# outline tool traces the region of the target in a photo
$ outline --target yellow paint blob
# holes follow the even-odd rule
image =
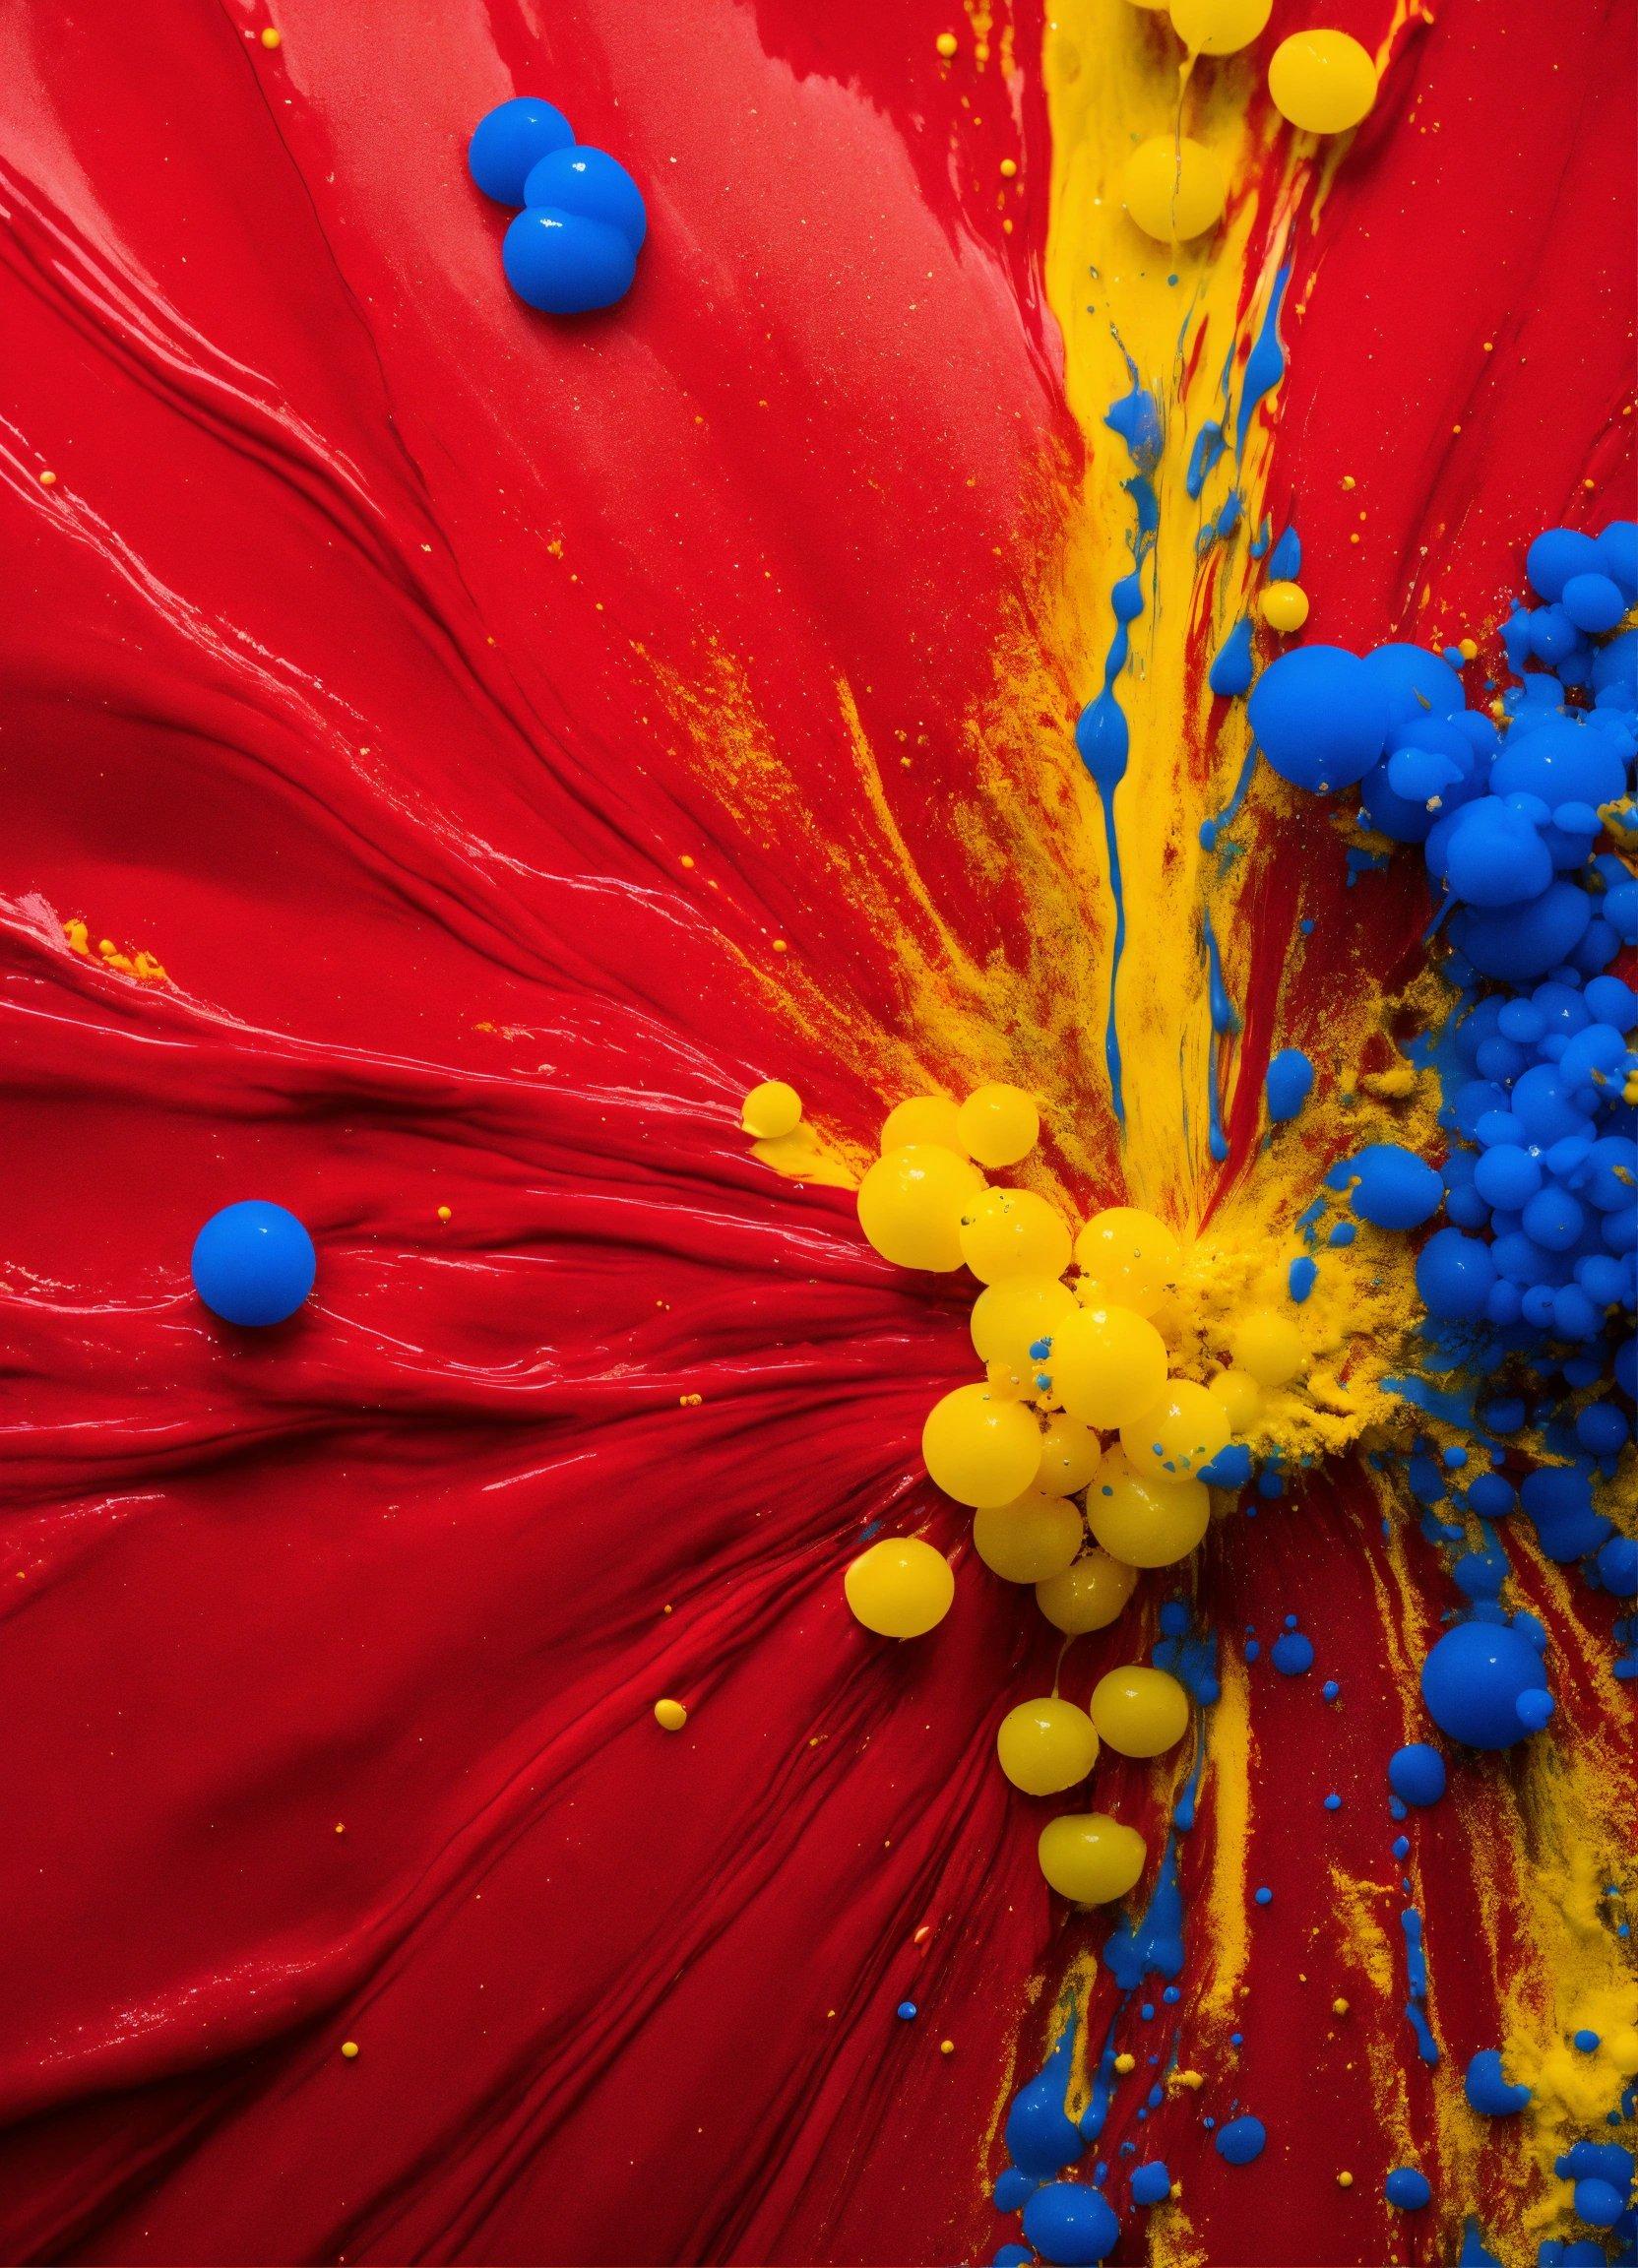
[[[1102,1462],[1102,1450],[1099,1433],[1060,1413],[1049,1419],[1043,1434],[1041,1464],[1037,1484],[1046,1494],[1065,1495],[1079,1492],[1093,1480]]]
[[[359,2048],[357,2043],[349,2040],[343,2043],[341,2048],[341,2052],[344,2058],[350,2060],[355,2059],[359,2053]]]
[[[1134,1829],[1102,1813],[1064,1815],[1051,1821],[1041,1830],[1038,1849],[1041,1871],[1052,1890],[1074,1903],[1098,1906],[1115,1901],[1132,1889],[1142,1875],[1147,1856],[1144,1838]]]
[[[655,1703],[653,1713],[656,1722],[662,1730],[673,1732],[682,1730],[687,1722],[688,1713],[685,1706],[673,1698],[662,1698]]]
[[[1131,1567],[1152,1568],[1172,1565],[1188,1555],[1203,1539],[1210,1521],[1210,1494],[1205,1484],[1193,1479],[1178,1482],[1159,1480],[1134,1473],[1121,1449],[1108,1452],[1099,1476],[1087,1492],[1087,1520],[1094,1538],[1104,1550]]]
[[[986,1285],[1011,1277],[1057,1278],[1068,1266],[1072,1242],[1067,1226],[1046,1200],[1030,1190],[988,1189],[967,1207],[959,1227],[960,1253],[974,1276]]]
[[[260,35],[262,45],[269,50],[277,49],[282,43],[282,34],[278,29],[269,26],[263,30]]]
[[[1083,1227],[1075,1241],[1075,1259],[1082,1273],[1082,1289],[1092,1305],[1116,1304],[1146,1317],[1153,1315],[1176,1280],[1181,1266],[1181,1248],[1171,1230],[1153,1214],[1123,1206],[1102,1210]]]
[[[1148,1758],[1164,1753],[1183,1737],[1189,1723],[1189,1701],[1185,1687],[1167,1672],[1139,1665],[1128,1665],[1107,1672],[1095,1687],[1089,1705],[1090,1718],[1102,1740],[1117,1753],[1132,1758]]]
[[[1264,1388],[1277,1388],[1290,1382],[1302,1368],[1305,1351],[1301,1334],[1293,1321],[1273,1308],[1251,1310],[1236,1326],[1229,1341],[1233,1364]]]
[[[1187,1380],[1171,1380],[1154,1407],[1120,1429],[1121,1445],[1132,1471],[1160,1480],[1176,1481],[1198,1475],[1228,1445],[1230,1435],[1229,1420],[1221,1401],[1204,1387]]]
[[[1066,1635],[1082,1635],[1110,1625],[1124,1608],[1137,1583],[1135,1567],[1118,1562],[1100,1549],[1077,1560],[1065,1573],[1036,1585],[1037,1602],[1046,1620]]]
[[[1230,1368],[1220,1373],[1208,1382],[1207,1392],[1221,1404],[1228,1418],[1231,1437],[1244,1437],[1261,1414],[1263,1403],[1262,1392],[1256,1379],[1242,1369]]]
[[[1292,34],[1279,44],[1269,64],[1268,85],[1276,109],[1292,125],[1319,136],[1347,132],[1361,122],[1373,105],[1377,91],[1376,68],[1367,50],[1354,37],[1337,30],[1313,30]]]
[[[958,1130],[958,1106],[952,1099],[942,1096],[916,1096],[900,1102],[890,1113],[883,1126],[879,1146],[882,1154],[907,1145],[935,1144],[966,1155]]]
[[[975,1384],[952,1390],[933,1407],[922,1429],[922,1454],[933,1482],[954,1499],[971,1507],[1011,1504],[1033,1484],[1040,1466],[1041,1439],[1034,1415],[1021,1403],[1002,1400],[986,1385]]]
[[[857,1207],[861,1229],[874,1250],[897,1266],[940,1273],[952,1273],[962,1265],[961,1218],[984,1184],[976,1167],[951,1150],[935,1144],[915,1144],[893,1149],[871,1166],[858,1188]]]
[[[947,60],[953,57],[958,51],[958,40],[953,32],[945,32],[938,34],[935,40],[935,47],[938,54]]]
[[[1160,135],[1142,143],[1127,161],[1122,177],[1123,204],[1137,228],[1161,243],[1188,241],[1215,226],[1224,214],[1228,183],[1222,163],[1210,149],[1186,136]]]
[[[777,1139],[791,1133],[802,1119],[802,1105],[798,1093],[786,1082],[771,1080],[760,1084],[747,1095],[742,1105],[741,1126],[744,1132],[759,1140]]]
[[[850,1565],[845,1575],[845,1592],[850,1608],[862,1626],[884,1637],[902,1639],[921,1636],[941,1622],[954,1599],[954,1576],[947,1561],[934,1547],[917,1538],[885,1539],[872,1545]]]
[[[1065,1498],[1031,1489],[1009,1504],[976,1509],[973,1525],[973,1544],[982,1563],[1002,1579],[1016,1584],[1037,1584],[1060,1575],[1073,1564],[1086,1540],[1081,1512]]]
[[[1003,1774],[1021,1792],[1038,1796],[1062,1792],[1083,1782],[1094,1766],[1099,1748],[1099,1736],[1087,1712],[1055,1696],[1024,1702],[1007,1713],[997,1731],[997,1751]]]
[[[1238,52],[1251,43],[1265,28],[1272,12],[1273,0],[1169,0],[1169,14],[1174,29],[1191,53],[1223,55]]]
[[[1105,1428],[1117,1427],[1155,1405],[1166,1387],[1167,1370],[1166,1349],[1154,1325],[1128,1308],[1113,1306],[1083,1307],[1063,1320],[1054,1334],[1050,1372],[1053,1398],[1069,1416],[1086,1424]]]
[[[1002,1363],[1026,1376],[1042,1365],[1030,1354],[1031,1347],[1050,1337],[1057,1323],[1076,1310],[1076,1300],[1066,1286],[1051,1276],[1021,1275],[1006,1277],[982,1290],[975,1303],[969,1325],[976,1353],[985,1364]]]
[[[1040,1117],[1035,1102],[1023,1089],[1003,1083],[991,1083],[976,1089],[961,1106],[958,1116],[960,1138],[972,1157],[990,1169],[1016,1165],[1035,1148],[1040,1132]]]
[[[1307,595],[1300,585],[1291,581],[1278,581],[1267,586],[1261,596],[1260,610],[1263,620],[1272,630],[1284,635],[1294,633],[1306,623],[1310,609]]]

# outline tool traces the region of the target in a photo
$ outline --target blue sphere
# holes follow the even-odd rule
[[[537,205],[522,211],[507,229],[502,248],[503,269],[511,288],[524,302],[544,312],[562,315],[584,313],[613,305],[629,290],[635,275],[635,254],[628,237],[606,223]]]
[[[1574,575],[1565,585],[1561,600],[1564,610],[1576,627],[1585,633],[1597,635],[1613,630],[1622,619],[1627,603],[1621,590],[1609,576],[1602,572]]]
[[[1043,2258],[1064,2268],[1093,2268],[1113,2249],[1120,2236],[1118,2221],[1106,2200],[1095,2189],[1079,2183],[1052,2182],[1040,2189],[1027,2201],[1023,2213],[1024,2236]]]
[[[526,205],[542,206],[612,226],[627,239],[634,254],[641,249],[647,231],[646,207],[638,185],[623,164],[603,151],[583,145],[550,150],[531,170],[525,186]]]
[[[1151,2162],[1134,2168],[1131,2175],[1130,2186],[1132,2201],[1139,2206],[1150,2207],[1167,2200],[1170,2190],[1170,2177],[1168,2169],[1164,2162]]]
[[[1420,724],[1423,720],[1453,717],[1465,710],[1465,691],[1459,673],[1438,656],[1408,642],[1389,642],[1364,657],[1364,665],[1388,704],[1390,728]]]
[[[1380,1143],[1367,1146],[1347,1163],[1347,1175],[1358,1177],[1350,1199],[1353,1212],[1365,1221],[1387,1229],[1400,1230],[1417,1228],[1431,1218],[1444,1198],[1443,1179],[1432,1166],[1400,1144]]]
[[[1388,2203],[1403,2211],[1417,2211],[1425,2208],[1431,2198],[1431,2188],[1425,2176],[1418,2169],[1398,2168],[1389,2173],[1384,2183],[1384,2193]]]
[[[526,181],[533,167],[551,151],[572,145],[574,137],[569,121],[552,104],[532,96],[516,96],[491,109],[472,132],[468,151],[469,171],[477,187],[495,202],[520,207],[525,201]]]
[[[1638,1597],[1638,1542],[1631,1538],[1613,1537],[1605,1543],[1597,1554],[1596,1563],[1600,1578],[1606,1588],[1612,1596],[1628,1600]]]
[[[1597,808],[1624,794],[1627,775],[1619,741],[1605,732],[1561,716],[1549,716],[1539,723],[1515,724],[1491,770],[1490,792],[1499,798],[1523,794],[1536,796],[1551,811],[1566,803],[1588,804]]]
[[[1486,1751],[1508,1747],[1535,1729],[1520,1712],[1523,1696],[1543,1689],[1544,1675],[1541,1657],[1523,1636],[1507,1625],[1477,1620],[1458,1624],[1443,1634],[1428,1654],[1421,1675],[1421,1694],[1432,1720],[1448,1737]]]
[[[1242,2166],[1251,2163],[1262,2154],[1266,2144],[1266,2129],[1262,2121],[1255,2116],[1247,2114],[1230,2120],[1219,2129],[1215,2138],[1217,2151],[1229,2165]]]
[[[1445,881],[1452,897],[1463,903],[1491,909],[1522,904],[1539,896],[1553,880],[1553,862],[1547,847],[1528,813],[1503,797],[1489,795],[1462,807],[1445,849]]]
[[[1629,600],[1638,599],[1638,523],[1617,521],[1608,524],[1595,540],[1601,571],[1615,581]]]
[[[1418,1256],[1415,1273],[1418,1292],[1430,1315],[1442,1321],[1473,1322],[1484,1315],[1497,1278],[1490,1248],[1479,1238],[1466,1235],[1454,1227],[1436,1231]]]
[[[1519,906],[1483,912],[1462,907],[1452,918],[1449,932],[1454,948],[1481,975],[1516,982],[1537,978],[1562,964],[1580,942],[1592,918],[1592,902],[1583,890],[1560,877],[1536,899]]]
[[[1609,2182],[1598,2177],[1590,2177],[1575,2182],[1573,2193],[1574,2210],[1577,2218],[1590,2227],[1611,2229],[1626,2210],[1626,2196]]]
[[[1062,2076],[1050,2064],[1018,2092],[1009,2110],[1004,2128],[1005,2145],[1016,2166],[1035,2180],[1056,2174],[1081,2157],[1084,2145],[1077,2125],[1068,2116],[1064,2107]]]
[[[1288,1047],[1278,1051],[1270,1058],[1265,1081],[1269,1115],[1272,1122],[1283,1123],[1297,1117],[1313,1089],[1315,1073],[1311,1060],[1302,1049]]]
[[[257,1199],[228,1205],[211,1218],[199,1231],[191,1253],[191,1275],[200,1299],[221,1320],[243,1327],[265,1327],[284,1322],[303,1304],[315,1282],[316,1256],[310,1235],[299,1220],[284,1207]]]
[[[1311,1640],[1301,1631],[1283,1631],[1274,1640],[1270,1650],[1270,1658],[1275,1669],[1283,1675],[1293,1676],[1306,1673],[1313,1666],[1315,1651]]]
[[[1253,735],[1273,769],[1292,785],[1310,792],[1331,791],[1358,784],[1382,756],[1392,720],[1388,698],[1365,662],[1346,650],[1317,644],[1285,652],[1260,675],[1249,696],[1248,716]]]
[[[1526,570],[1531,586],[1544,600],[1558,599],[1567,582],[1575,575],[1601,571],[1603,563],[1594,538],[1584,534],[1562,528],[1545,531],[1533,541],[1527,554]]]
[[[1446,1766],[1438,1751],[1426,1743],[1414,1743],[1398,1749],[1389,1761],[1387,1774],[1391,1790],[1404,1803],[1416,1807],[1427,1807],[1438,1801],[1446,1789]]]

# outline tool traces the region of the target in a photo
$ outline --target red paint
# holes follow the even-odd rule
[[[753,1076],[792,1076],[817,1115],[865,1130],[880,1110],[853,1063],[800,1050],[744,980],[778,934],[860,1021],[895,1014],[889,959],[814,846],[859,839],[832,692],[845,673],[875,744],[917,750],[887,789],[919,861],[976,953],[1015,946],[1028,913],[972,887],[947,814],[967,759],[957,736],[1049,466],[1074,452],[1037,276],[1048,161],[1034,12],[1018,20],[1019,90],[936,63],[937,8],[577,4],[536,38],[518,17],[288,0],[273,53],[248,9],[12,13],[4,30],[6,692],[2,712],[7,1348],[0,1702],[7,1757],[0,2249],[49,2259],[936,2260],[999,2241],[977,2174],[1030,1971],[1097,1930],[1053,1914],[988,1746],[999,1711],[1050,1653],[968,1561],[937,1644],[888,1655],[847,1619],[838,1573],[863,1521],[920,1503],[913,1444],[928,1398],[966,1359],[958,1302],[906,1286],[862,1249],[846,1197],[782,1184],[745,1157],[733,1112]],[[1407,54],[1427,134],[1386,117],[1326,207],[1281,415],[1316,602],[1360,640],[1411,625],[1416,545],[1433,540],[1452,632],[1492,611],[1526,536],[1626,463],[1628,81],[1620,19],[1453,7]],[[629,301],[573,330],[529,317],[500,281],[500,227],[461,165],[470,124],[515,85],[546,91],[645,182],[653,233]],[[289,1329],[249,1341],[215,1330],[187,1291],[186,1251],[207,1213],[248,1193],[291,1204],[320,1244],[315,1299]],[[812,832],[736,823],[659,694],[654,663],[699,685],[718,651],[742,664]],[[1216,2259],[1362,2257],[1330,2188],[1224,2176],[1175,2107],[1151,2131],[1190,2169]],[[1235,1534],[1228,1586],[1286,1607],[1322,1584],[1343,1674],[1374,1673],[1358,1534],[1314,1519],[1314,1567],[1273,1520]],[[1362,2062],[1319,2084],[1298,2030],[1265,2032],[1259,2105],[1283,2153],[1374,2131]],[[175,986],[138,988],[65,950],[66,917],[163,960]],[[1384,1701],[1323,1728],[1369,1785],[1395,1711]],[[1274,1687],[1257,1804],[1268,1755],[1322,1737]],[[1021,157],[1022,220],[998,233],[998,157]],[[1357,474],[1372,533],[1352,552],[1339,472]],[[1267,903],[1271,975],[1294,910],[1282,882]],[[669,1690],[693,1713],[672,1738],[647,1713]]]

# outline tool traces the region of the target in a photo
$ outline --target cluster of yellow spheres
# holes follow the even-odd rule
[[[1358,125],[1372,108],[1377,91],[1377,71],[1369,52],[1350,35],[1332,29],[1295,32],[1281,42],[1269,62],[1268,87],[1274,105],[1291,124],[1316,135],[1336,135]],[[1127,161],[1122,180],[1123,202],[1133,221],[1144,233],[1163,243],[1184,243],[1218,225],[1228,203],[1228,177],[1221,158],[1204,144],[1175,131],[1143,141]],[[1273,0],[1134,0],[1134,5],[1167,18],[1190,58],[1230,56],[1250,45],[1268,26]]]
[[[985,1173],[1023,1162],[1040,1138],[1036,1103],[1015,1086],[989,1085],[958,1104],[946,1097],[914,1097],[892,1111],[857,1196],[860,1225],[873,1249],[898,1266],[950,1275],[965,1266],[979,1285],[969,1327],[983,1377],[944,1394],[925,1418],[921,1449],[928,1474],[943,1492],[972,1511],[976,1554],[1002,1581],[1031,1587],[1043,1617],[1068,1638],[1112,1625],[1131,1598],[1141,1570],[1175,1565],[1200,1544],[1211,1518],[1206,1471],[1230,1441],[1257,1422],[1266,1393],[1293,1380],[1305,1361],[1302,1338],[1290,1318],[1270,1308],[1243,1313],[1229,1338],[1228,1363],[1206,1384],[1172,1374],[1162,1324],[1176,1307],[1183,1253],[1173,1230],[1153,1215],[1124,1205],[1099,1211],[1074,1234],[1050,1202],[1031,1190],[991,1185]],[[1133,1666],[1103,1678],[1086,1711],[1058,1697],[1025,1703],[1002,1723],[998,1755],[1008,1779],[1030,1795],[1057,1794],[1085,1780],[1102,1743],[1126,1756],[1156,1756],[1182,1737],[1189,1714],[1183,1688],[1164,1671]],[[915,1638],[934,1628],[953,1604],[955,1579],[943,1554],[919,1538],[893,1538],[874,1544],[848,1568],[845,1594],[857,1620],[886,1638]],[[1143,1843],[1133,1830],[1094,1813],[1052,1821],[1041,1840],[1041,1868],[1055,1889],[1085,1903],[1121,1897],[1142,1871]]]

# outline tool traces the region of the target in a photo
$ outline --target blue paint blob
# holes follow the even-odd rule
[[[1287,650],[1270,664],[1252,688],[1247,709],[1253,734],[1272,768],[1292,785],[1313,793],[1339,789],[1360,782],[1382,754],[1390,724],[1389,704],[1363,661],[1343,649],[1316,645]]]
[[[1252,2115],[1241,2115],[1223,2125],[1216,2134],[1215,2146],[1226,2162],[1236,2167],[1250,2164],[1262,2154],[1267,2142],[1266,2128],[1261,2120]]]
[[[1260,1886],[1254,1893],[1255,1903],[1262,1908],[1271,1904],[1273,1899],[1272,1889],[1267,1886]]]
[[[1589,2029],[1582,2029],[1573,2034],[1573,2044],[1579,2051],[1590,2054],[1596,2052],[1601,2043],[1601,2035]]]
[[[1038,2185],[1037,2181],[1015,2166],[1009,2166],[996,2178],[992,2190],[993,2201],[997,2210],[1004,2213],[1019,2212],[1029,2196]]]
[[[1425,2176],[1417,2169],[1399,2168],[1389,2173],[1384,2183],[1384,2194],[1389,2204],[1402,2211],[1418,2211],[1426,2207],[1431,2199],[1431,2188]]]
[[[898,2004],[896,2014],[899,2019],[905,2021],[914,2020],[918,2013],[917,2005],[914,2001],[906,2000]]]
[[[1430,1715],[1447,1736],[1482,1750],[1507,1747],[1538,1728],[1529,1722],[1539,1706],[1525,1697],[1539,1693],[1551,1704],[1543,1687],[1543,1666],[1539,1654],[1517,1630],[1504,1625],[1475,1620],[1454,1626],[1436,1642],[1423,1666],[1420,1688]]]
[[[1165,2162],[1155,2161],[1133,2168],[1130,2181],[1130,2192],[1133,2203],[1143,2207],[1151,2207],[1165,2201],[1170,2193],[1170,2175]]]
[[[1525,2109],[1532,2099],[1530,2087],[1508,2083],[1503,2076],[1501,2054],[1497,2049],[1481,2049],[1469,2061],[1464,2082],[1466,2099],[1475,2112],[1491,2117],[1515,2114]]]
[[[525,183],[525,204],[542,206],[612,227],[627,240],[634,255],[641,249],[647,233],[646,208],[640,190],[625,166],[606,153],[592,147],[572,146],[550,150],[532,168]]]
[[[523,206],[527,180],[532,168],[550,152],[573,144],[573,131],[566,117],[551,104],[536,97],[517,96],[494,107],[479,122],[469,143],[468,161],[472,178],[484,195],[503,205]]]
[[[1296,1117],[1308,1100],[1314,1084],[1314,1068],[1309,1058],[1302,1050],[1293,1047],[1280,1050],[1270,1059],[1265,1082],[1268,1110],[1271,1121],[1283,1124]]]
[[[1119,2224],[1107,2201],[1094,2188],[1078,2183],[1052,2182],[1036,2191],[1022,2211],[1024,2236],[1044,2259],[1065,2268],[1090,2268],[1105,2259],[1119,2239]]]
[[[1591,2177],[1576,2182],[1573,2192],[1573,2203],[1576,2217],[1589,2226],[1601,2229],[1612,2229],[1626,2210],[1626,2197],[1611,2184],[1597,2177]],[[1599,2258],[1605,2258],[1601,2248]]]
[[[1438,1801],[1446,1789],[1446,1767],[1439,1751],[1424,1743],[1413,1743],[1398,1750],[1388,1762],[1388,1781],[1393,1791],[1406,1804],[1424,1808]]]
[[[1306,1301],[1317,1280],[1318,1268],[1312,1257],[1304,1255],[1292,1260],[1288,1272],[1288,1292],[1293,1302],[1300,1304]]]
[[[1313,1666],[1315,1651],[1311,1640],[1300,1631],[1284,1631],[1273,1640],[1270,1652],[1271,1663],[1280,1673],[1287,1676],[1305,1674]]]
[[[192,1250],[191,1271],[196,1292],[207,1307],[221,1320],[241,1327],[264,1328],[284,1322],[296,1312],[311,1292],[316,1274],[316,1254],[310,1235],[298,1219],[282,1205],[249,1199],[225,1207],[211,1218],[199,1231]]]
[[[1208,679],[1211,693],[1224,698],[1239,698],[1249,690],[1253,676],[1253,626],[1249,617],[1242,617],[1229,633],[1211,663]]]
[[[1339,1169],[1339,1181],[1354,1180],[1350,1200],[1353,1211],[1361,1219],[1385,1229],[1404,1230],[1424,1225],[1438,1209],[1444,1198],[1444,1183],[1438,1172],[1413,1152],[1395,1143],[1370,1144]]]
[[[628,292],[635,275],[635,254],[627,236],[606,223],[544,206],[533,206],[520,213],[505,232],[501,260],[507,281],[518,297],[540,311],[560,315],[587,313],[612,305]]]

